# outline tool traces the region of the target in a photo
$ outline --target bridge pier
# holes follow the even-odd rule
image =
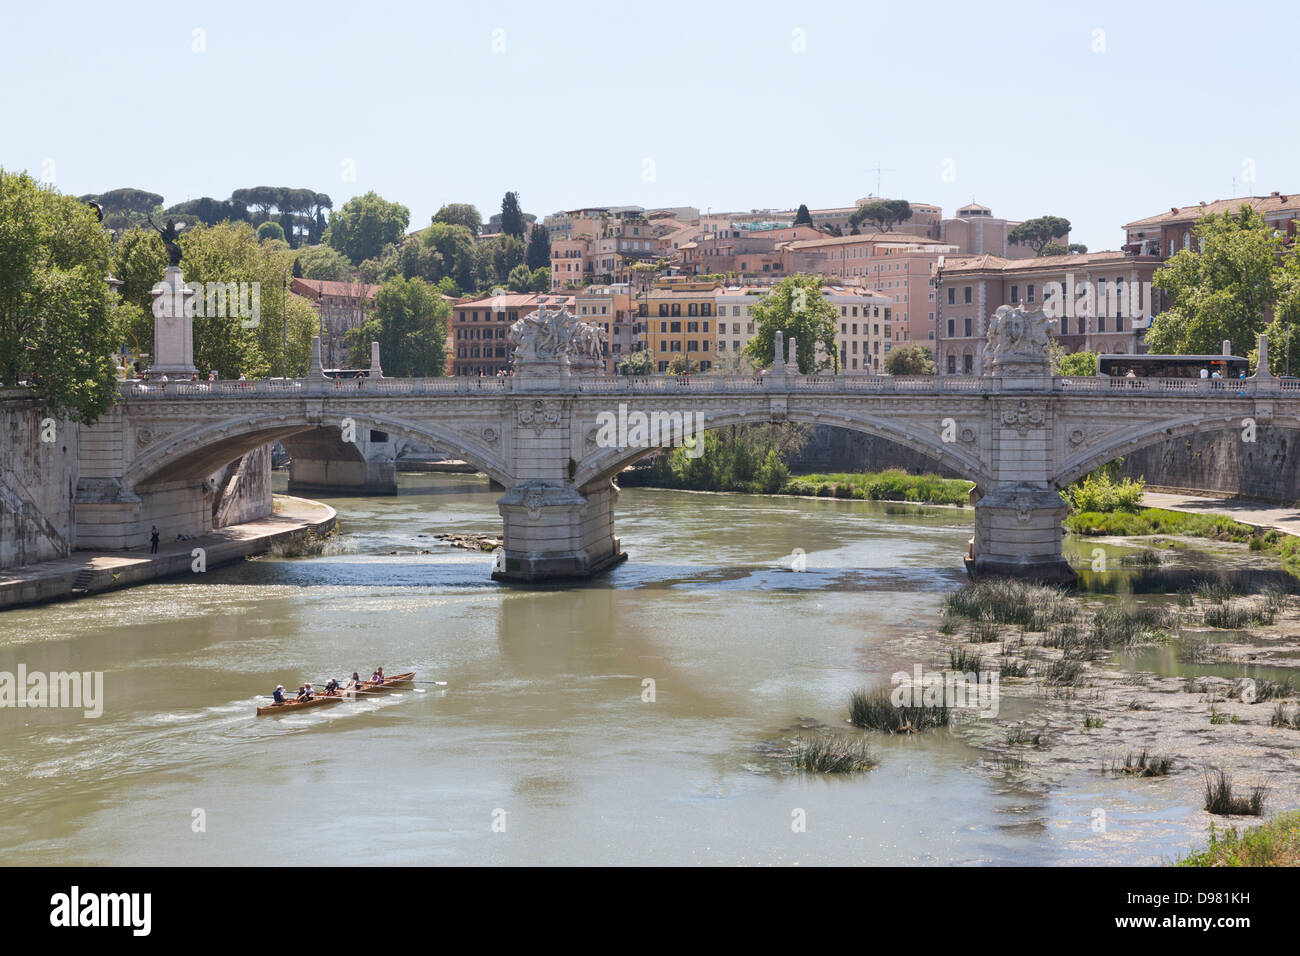
[[[522,482],[509,489],[497,503],[504,523],[503,552],[492,575],[495,580],[530,583],[591,577],[604,572],[627,558],[614,534],[614,506],[619,489],[606,479],[588,486],[580,492],[570,483],[555,483],[538,480]]]
[[[975,504],[975,530],[970,552],[965,559],[967,571],[974,578],[999,576],[1029,579],[1051,584],[1072,585],[1078,576],[1062,554],[1063,531],[1061,523],[1068,510],[1056,491],[1051,488],[1024,483],[991,491]]]

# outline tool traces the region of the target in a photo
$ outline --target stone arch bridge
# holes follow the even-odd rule
[[[1059,490],[1091,469],[1156,441],[1201,432],[1235,429],[1248,442],[1253,425],[1300,428],[1300,383],[1261,374],[1242,381],[1052,378],[1044,356],[1025,365],[1007,361],[985,376],[910,377],[788,374],[779,359],[766,375],[626,378],[549,369],[537,375],[481,379],[327,379],[316,362],[309,378],[287,381],[123,384],[122,402],[83,435],[78,520],[79,546],[110,548],[144,544],[156,502],[168,500],[171,514],[184,516],[194,497],[194,533],[200,533],[204,477],[259,445],[323,429],[346,439],[349,430],[374,429],[451,449],[503,486],[504,556],[493,575],[502,580],[541,581],[596,575],[624,558],[615,529],[616,477],[623,468],[678,436],[663,433],[650,443],[635,432],[640,416],[685,424],[685,432],[747,423],[792,422],[833,425],[885,438],[927,455],[974,482],[975,533],[966,560],[970,572],[1067,581],[1074,576],[1063,556]],[[620,434],[615,422],[632,424]]]

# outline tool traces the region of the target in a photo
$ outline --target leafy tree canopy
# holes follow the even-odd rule
[[[884,362],[885,372],[891,375],[917,375],[926,376],[935,374],[935,364],[927,347],[917,342],[912,342],[893,348],[886,357]]]
[[[355,263],[380,256],[386,244],[395,244],[401,239],[409,223],[409,210],[404,205],[388,202],[371,190],[363,196],[352,198],[332,216],[325,237],[327,243]]]
[[[892,200],[878,199],[863,204],[849,216],[849,226],[856,228],[865,223],[872,225],[880,232],[890,232],[897,225],[911,218],[913,213],[909,202],[905,200]]]
[[[1071,225],[1068,219],[1050,215],[1027,220],[1014,227],[1008,234],[1008,240],[1013,243],[1029,246],[1038,255],[1043,254],[1044,248],[1056,239],[1064,237],[1069,233]]]
[[[112,354],[121,344],[120,316],[114,313],[115,298],[105,280],[110,268],[110,238],[88,204],[39,185],[26,173],[12,173],[0,168],[0,383],[9,388],[26,381],[44,410],[90,424],[110,406],[116,394],[116,375]]]
[[[755,322],[755,334],[744,350],[758,368],[771,367],[774,355],[776,331],[782,331],[787,348],[792,336],[796,341],[796,359],[801,373],[808,374],[838,367],[838,349],[835,341],[837,310],[822,294],[822,283],[819,277],[807,275],[795,275],[780,280],[750,308],[750,312]]]

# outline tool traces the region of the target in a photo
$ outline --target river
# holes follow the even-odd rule
[[[106,703],[98,719],[70,710],[0,709],[0,849],[9,864],[281,864],[323,861],[407,864],[954,864],[1151,863],[1187,850],[1186,808],[1136,783],[1106,784],[1109,834],[1094,832],[1092,810],[1101,781],[1081,774],[1059,786],[1025,789],[992,771],[958,731],[874,739],[880,766],[847,779],[782,773],[761,748],[799,734],[799,722],[843,726],[849,692],[928,659],[909,652],[909,634],[936,625],[942,594],[960,585],[971,511],[856,502],[628,489],[620,496],[616,525],[630,561],[589,585],[526,589],[491,582],[492,556],[450,549],[434,539],[437,532],[499,532],[495,492],[474,476],[402,475],[397,497],[333,499],[341,532],[325,556],[295,559],[260,558],[192,577],[0,615],[0,671],[103,671]],[[281,717],[255,718],[256,695],[377,666],[447,683]],[[806,553],[806,572],[788,570],[796,547]],[[643,700],[644,680],[653,680],[654,701]]]

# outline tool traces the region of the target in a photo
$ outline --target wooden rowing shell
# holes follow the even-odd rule
[[[335,696],[316,695],[310,700],[300,702],[295,699],[290,699],[278,704],[274,703],[256,708],[256,716],[280,715],[318,706],[336,703],[346,699],[351,700],[357,699],[355,691],[341,689]],[[363,694],[382,693],[399,686],[411,686],[416,672],[407,672],[386,677],[382,685],[369,681],[361,682],[360,689]]]

